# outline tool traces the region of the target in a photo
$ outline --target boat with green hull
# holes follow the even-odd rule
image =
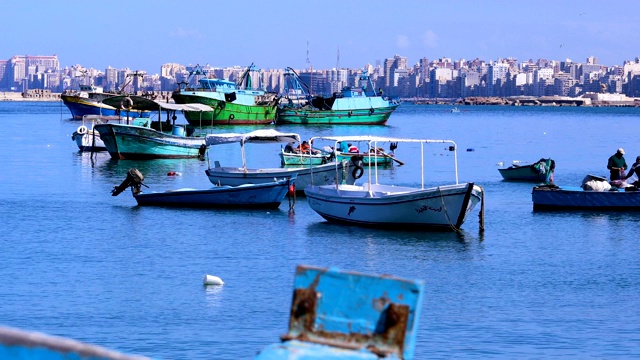
[[[285,75],[285,93],[278,104],[276,123],[281,124],[326,124],[337,125],[341,124],[352,125],[385,125],[399,104],[376,93],[371,80],[366,71],[362,73],[358,87],[348,86],[328,97],[320,96],[311,96],[309,87],[304,83],[293,69],[287,68]]]
[[[252,77],[260,79],[259,70],[255,70],[253,63],[241,76],[237,83],[228,80],[204,77],[209,76],[197,68],[191,73],[190,78],[196,77],[198,85],[193,87],[186,86],[173,92],[172,97],[177,104],[185,104],[198,103],[211,107],[212,111],[182,111],[189,124],[195,126],[270,124],[274,122],[276,116],[277,98],[275,93],[269,93],[259,88],[253,89]]]
[[[195,129],[190,129],[183,125],[179,125],[175,123],[177,111],[201,111],[212,110],[203,104],[176,104],[160,102],[136,96],[113,96],[102,101],[108,105],[116,107],[126,106],[121,112],[127,113],[130,108],[142,109],[148,111],[156,110],[159,118],[141,118],[116,122],[106,122],[94,125],[94,130],[98,132],[107,150],[112,158],[123,160],[166,159],[189,158],[203,157],[206,150],[205,138],[194,134]],[[166,112],[166,121],[161,121],[162,111]]]

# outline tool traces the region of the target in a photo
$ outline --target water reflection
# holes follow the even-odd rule
[[[204,287],[205,297],[207,307],[217,308],[222,306],[222,304],[224,293],[224,285],[206,285],[202,287]]]

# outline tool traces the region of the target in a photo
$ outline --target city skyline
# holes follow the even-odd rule
[[[169,1],[112,1],[107,12],[103,6],[88,6],[78,1],[60,3],[35,0],[26,5],[12,1],[3,5],[8,14],[0,28],[6,35],[0,59],[7,59],[16,54],[31,55],[57,54],[63,68],[79,64],[89,68],[129,68],[155,74],[163,63],[208,64],[214,67],[243,66],[253,63],[262,69],[297,68],[361,68],[366,64],[375,65],[396,53],[408,57],[410,67],[422,58],[481,59],[488,61],[510,57],[522,61],[542,59],[581,62],[592,56],[605,66],[619,65],[638,56],[633,48],[635,31],[633,18],[640,8],[640,2],[622,1],[607,8],[597,1],[528,4],[508,2],[484,4],[463,0],[452,5],[435,2],[418,2],[398,5],[376,0],[343,2],[333,1],[318,3],[287,1],[273,3],[250,1],[241,3],[196,1],[187,6]]]

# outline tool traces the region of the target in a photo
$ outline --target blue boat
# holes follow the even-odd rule
[[[120,110],[113,106],[108,105],[101,102],[106,98],[119,95],[115,93],[107,93],[103,92],[102,87],[86,85],[80,85],[80,91],[65,92],[60,95],[63,102],[67,107],[71,113],[73,119],[81,119],[86,115],[91,115],[114,116],[120,115]],[[131,109],[128,116],[146,118],[150,117],[150,112],[135,109]]]
[[[5,327],[0,327],[0,359],[21,360],[67,360],[71,359],[94,360],[150,360],[150,358],[141,356],[124,354],[110,349],[66,338],[54,336],[36,332],[30,332],[18,329]]]
[[[128,171],[126,179],[118,186],[113,189],[112,195],[117,196],[128,187],[132,188],[132,193],[139,206],[199,207],[212,207],[259,208],[278,208],[293,186],[297,175],[293,173],[290,177],[279,179],[266,183],[258,184],[247,184],[236,186],[217,186],[207,189],[180,189],[161,192],[142,192],[142,186],[148,186],[143,183],[144,177],[138,169],[133,168]]]
[[[399,359],[413,359],[424,290],[424,282],[420,280],[408,280],[385,275],[377,276],[341,271],[334,268],[319,268],[308,266],[297,266],[294,282],[294,289],[289,321],[288,332],[281,337],[282,342],[269,345],[256,356],[254,360],[308,359],[358,359],[362,360]]]
[[[604,178],[591,175],[587,175],[581,186],[559,186],[552,184],[540,185],[533,188],[532,192],[533,210],[602,210],[625,211],[640,211],[640,190],[634,186],[622,187],[611,186],[608,181]]]
[[[113,96],[102,101],[109,105],[130,104],[126,109],[121,109],[125,114],[129,114],[128,109],[135,108],[150,111],[154,110],[159,112],[158,120],[139,118],[130,122],[120,123],[109,122],[95,125],[94,130],[98,131],[100,137],[112,158],[119,159],[134,159],[138,160],[149,159],[203,158],[206,150],[205,137],[189,135],[186,126],[175,125],[176,111],[193,110],[193,111],[210,109],[210,107],[200,104],[186,104],[182,105],[158,102],[142,97],[133,96],[129,97],[123,96]],[[167,114],[167,119],[173,119],[173,123],[161,121],[160,116],[164,110]]]
[[[404,279],[386,275],[378,276],[345,271],[334,268],[323,268],[301,265],[296,268],[293,296],[287,333],[281,336],[282,341],[268,346],[258,353],[254,360],[311,359],[408,360],[413,359],[418,327],[424,295],[424,281]],[[147,357],[124,354],[113,350],[70,339],[5,327],[0,327],[0,359],[25,360],[62,360],[73,359],[96,360],[151,360]]]

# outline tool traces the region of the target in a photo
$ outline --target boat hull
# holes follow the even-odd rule
[[[456,230],[463,224],[468,214],[482,198],[482,189],[472,183],[462,184],[423,189],[409,188],[384,185],[371,185],[371,192],[366,184],[362,186],[347,186],[341,185],[337,190],[335,186],[311,186],[305,189],[305,194],[312,209],[327,220],[360,226],[398,228],[423,228],[447,230]]]
[[[393,160],[391,156],[375,155],[371,154],[371,156],[367,153],[338,153],[336,158],[340,161],[345,160],[350,160],[354,156],[358,156],[362,157],[362,161],[364,166],[374,165],[381,166],[388,166],[393,164]]]
[[[532,191],[533,210],[608,210],[631,211],[640,211],[640,191],[624,191],[624,189],[618,189],[606,191],[601,191],[585,190],[580,187],[535,186]]]
[[[275,121],[276,111],[276,104],[270,104],[261,105],[253,104],[244,104],[226,101],[206,96],[200,96],[196,93],[192,94],[187,94],[178,92],[174,92],[173,97],[174,101],[178,104],[198,103],[210,106],[216,110],[212,111],[182,111],[189,125],[200,126],[231,125],[270,124]]]
[[[276,123],[281,124],[321,124],[344,125],[385,125],[391,115],[398,105],[396,104],[390,106],[377,108],[354,109],[334,110],[319,110],[300,108],[290,108],[284,107],[278,109]]]
[[[498,169],[504,180],[511,181],[520,181],[529,182],[548,183],[553,181],[553,177],[555,165],[552,159],[541,159],[540,161],[534,164],[520,166],[514,165],[507,168]]]
[[[95,130],[88,130],[87,132],[82,134],[75,131],[72,135],[72,139],[78,147],[80,151],[90,151],[92,152],[107,151],[106,147],[100,136],[99,132]]]
[[[281,161],[281,165],[286,166],[312,165],[320,165],[329,162],[331,155],[321,154],[307,154],[289,153],[281,151],[280,155]]]
[[[113,107],[94,100],[73,95],[62,94],[61,97],[63,102],[67,107],[71,113],[73,119],[81,119],[86,115],[93,115],[114,116],[122,113],[121,111]],[[128,112],[128,116],[134,118],[150,118],[150,112],[146,111],[137,111],[133,110]]]
[[[100,136],[112,158],[119,159],[130,159],[134,160],[153,159],[190,158],[195,158],[201,156],[201,148],[204,144],[204,138],[198,137],[187,137],[168,134],[145,127],[132,125],[116,124],[98,124],[93,127],[100,133]]]
[[[185,189],[156,193],[145,193],[133,194],[139,206],[160,206],[183,207],[217,207],[262,208],[278,208],[287,194],[290,186],[296,181],[292,179],[286,179],[274,182],[272,178],[270,183],[246,185],[242,185],[234,187],[228,186],[221,186],[203,190],[189,189]]]
[[[268,182],[272,182],[274,178],[288,177],[296,173],[295,187],[297,192],[302,193],[306,187],[313,184],[322,185],[341,183],[353,184],[355,180],[349,168],[350,166],[348,162],[336,163],[335,162],[311,167],[295,167],[277,168],[249,169],[226,167],[218,167],[210,168],[205,171],[211,183],[215,185],[222,185],[237,186],[243,184],[258,184]]]

